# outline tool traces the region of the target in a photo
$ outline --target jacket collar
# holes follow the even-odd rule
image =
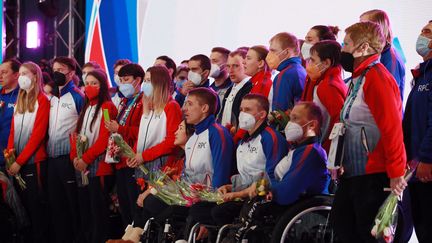
[[[60,93],[60,97],[66,94],[67,93],[68,93],[76,88],[75,84],[74,83],[72,79],[71,81],[70,81],[61,89]]]
[[[195,126],[195,132],[196,134],[200,134],[201,133],[207,129],[213,124],[215,123],[215,119],[214,115],[210,115],[202,121],[196,125]]]
[[[287,67],[291,64],[295,63],[297,64],[301,64],[301,58],[297,56],[298,57],[292,57],[281,62],[277,68],[278,71],[281,71]]]
[[[380,56],[379,54],[373,54],[364,60],[354,71],[352,77],[354,78],[360,76],[362,73],[371,63],[376,62],[379,60]]]
[[[244,135],[243,140],[244,141],[248,141],[254,138],[255,138],[264,130],[268,127],[267,122],[267,120],[264,120],[262,124],[261,124],[250,136],[248,132]]]

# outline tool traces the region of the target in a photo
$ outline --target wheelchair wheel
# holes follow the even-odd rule
[[[324,243],[336,242],[333,231],[329,224],[329,217],[333,200],[332,196],[321,195],[319,196],[315,196],[303,199],[296,203],[285,212],[277,222],[273,231],[271,241],[272,243],[287,242],[293,243],[300,242]]]

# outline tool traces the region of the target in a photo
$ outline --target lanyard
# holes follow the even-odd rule
[[[353,104],[356,98],[361,85],[366,74],[374,65],[378,63],[379,62],[375,61],[367,66],[367,67],[360,76],[353,88],[352,85],[352,79],[351,81],[349,95],[345,102],[340,114],[340,121],[343,122],[349,118],[349,114]],[[343,115],[345,112],[345,116]]]
[[[123,116],[119,116],[119,124],[123,126],[125,125],[127,118],[133,106],[135,105],[136,101],[138,98],[140,94],[139,92],[138,94],[136,94],[134,98],[125,111],[122,115]]]

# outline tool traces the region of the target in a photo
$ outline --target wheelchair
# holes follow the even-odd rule
[[[291,242],[295,243],[300,242],[305,243],[309,242],[316,243],[334,243],[338,242],[332,229],[329,223],[329,217],[333,201],[333,195],[316,195],[312,196],[304,196],[286,210],[281,216],[276,219],[271,216],[265,217],[258,222],[252,223],[246,230],[243,224],[233,224],[225,225],[219,228],[211,225],[205,225],[209,230],[218,231],[217,235],[216,242],[269,242],[273,243],[280,242]],[[194,243],[199,228],[202,224],[196,223],[190,232],[188,242]],[[244,231],[240,234],[237,232]],[[236,232],[235,236],[232,232]]]

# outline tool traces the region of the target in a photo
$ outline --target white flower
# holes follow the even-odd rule
[[[81,142],[86,142],[87,141],[87,137],[84,135],[80,135],[80,138]]]
[[[150,192],[152,195],[156,195],[157,194],[157,190],[155,188],[151,188],[150,191]]]
[[[377,236],[378,225],[374,225],[371,231],[371,235],[375,237]]]
[[[375,225],[379,225],[381,222],[381,220],[377,218],[375,220]]]
[[[260,192],[265,190],[265,189],[264,185],[260,185],[258,188],[258,192],[259,190]]]
[[[383,233],[385,237],[388,237],[392,235],[392,231],[391,231],[390,227],[385,227]]]

